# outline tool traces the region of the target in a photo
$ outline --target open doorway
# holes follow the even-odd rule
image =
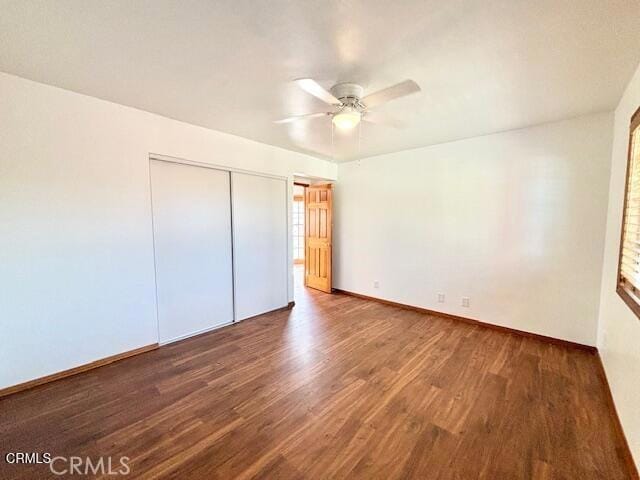
[[[292,222],[293,228],[293,252],[294,274],[295,285],[294,286],[296,297],[304,287],[305,240],[305,193],[306,185],[299,183],[294,183],[293,194]]]
[[[327,183],[314,183],[306,184],[295,182],[293,192],[292,224],[293,228],[293,249],[295,288],[295,294],[297,301],[301,293],[306,294],[319,291],[327,293],[332,293],[332,200],[333,194],[332,185]]]

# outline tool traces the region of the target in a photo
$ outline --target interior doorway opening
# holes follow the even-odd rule
[[[295,300],[299,303],[307,293],[304,280],[305,276],[305,203],[306,189],[308,184],[295,182],[293,189],[292,224],[293,228],[293,258],[294,280],[294,294]]]
[[[306,186],[299,184],[294,184],[293,195],[292,223],[293,227],[293,260],[295,266],[304,265],[305,245],[305,190]]]
[[[294,295],[297,300],[301,300],[300,296],[315,292],[331,293],[332,289],[332,204],[333,192],[331,183],[321,182],[308,183],[294,182],[292,216],[294,280]]]

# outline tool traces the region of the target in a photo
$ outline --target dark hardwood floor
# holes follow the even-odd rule
[[[591,353],[343,295],[329,295],[302,289],[297,294],[294,310],[276,312],[18,394],[0,400],[0,434],[3,458],[7,452],[49,452],[53,455],[92,457],[129,457],[131,472],[126,478],[289,479],[361,478],[366,479],[624,479],[628,477],[596,357]],[[9,465],[2,458],[0,462],[0,478],[54,478],[47,465]]]

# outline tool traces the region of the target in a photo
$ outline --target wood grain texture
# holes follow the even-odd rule
[[[76,367],[59,372],[5,388],[0,390],[0,397],[6,396],[32,388],[43,384],[52,382],[106,365],[159,348],[159,344],[155,343],[117,354],[104,358]]]
[[[368,300],[374,301],[393,306],[414,311],[446,318],[480,326],[485,328],[489,328],[507,333],[511,333],[541,340],[547,342],[574,348],[582,349],[593,353],[597,353],[597,348],[593,346],[587,345],[547,336],[501,326],[466,317],[431,310],[424,308],[400,303],[384,299],[378,298],[340,289],[333,289],[335,292]]]
[[[330,295],[298,288],[295,309],[274,312],[79,375],[0,399],[0,434],[4,451],[36,451],[62,455],[131,457],[129,478],[286,479],[577,479],[626,479],[631,478],[596,355],[590,352],[340,294]],[[0,461],[0,478],[51,478],[47,465],[9,465]]]
[[[308,287],[331,293],[332,287],[332,230],[333,226],[332,213],[332,200],[333,192],[331,184],[309,186],[305,188],[305,272],[304,285]]]
[[[607,397],[608,404],[614,418],[614,425],[617,431],[617,436],[623,440],[620,443],[617,447],[619,451],[619,455],[624,458],[631,478],[635,480],[640,479],[640,476],[634,460],[619,417],[615,404],[602,359],[599,353],[597,354],[599,371],[602,380],[606,387]]]

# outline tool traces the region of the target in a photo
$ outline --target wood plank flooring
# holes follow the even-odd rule
[[[304,291],[297,296],[294,310],[273,313],[0,400],[0,436],[3,453],[21,451],[96,458],[112,456],[116,465],[121,456],[129,457],[131,472],[126,478],[291,479],[368,479],[626,479],[628,475],[594,354],[347,296]],[[0,478],[54,478],[47,465],[9,465],[1,458]]]

